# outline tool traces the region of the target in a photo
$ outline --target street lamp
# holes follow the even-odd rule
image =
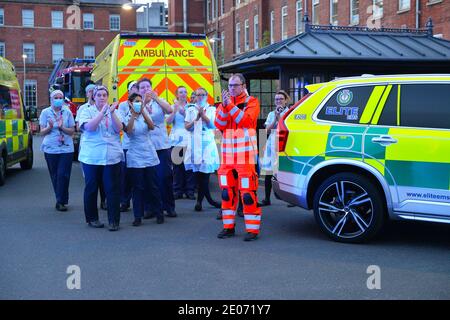
[[[123,5],[122,4],[122,9],[127,10],[135,9],[137,10],[141,8],[142,7],[146,6],[147,14],[147,24],[146,28],[148,33],[149,31],[150,13],[150,2],[147,2],[146,5],[133,3],[127,3]]]
[[[27,55],[25,54],[22,55],[23,61],[23,66],[24,70],[23,79],[23,92],[24,104],[25,102],[25,90],[26,86],[25,88],[26,74],[26,63]]]

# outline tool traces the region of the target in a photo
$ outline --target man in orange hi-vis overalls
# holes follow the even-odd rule
[[[235,235],[235,215],[239,200],[238,198],[240,193],[243,205],[243,209],[247,234],[244,240],[249,241],[256,240],[260,230],[261,210],[258,206],[257,196],[258,178],[255,169],[257,150],[257,144],[256,129],[260,106],[257,99],[248,95],[245,86],[245,78],[240,74],[234,74],[229,80],[229,91],[223,90],[222,95],[222,103],[216,111],[215,125],[222,133],[222,162],[218,171],[219,183],[222,193],[222,217],[224,229],[218,234],[218,238],[227,238]]]

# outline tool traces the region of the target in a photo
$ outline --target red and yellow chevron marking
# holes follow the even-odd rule
[[[127,98],[127,84],[131,81],[146,77],[152,81],[153,88],[158,94],[172,104],[175,97],[175,91],[178,86],[185,86],[189,93],[200,87],[205,88],[209,94],[208,101],[210,104],[214,104],[214,97],[213,72],[211,56],[206,40],[146,39],[121,39],[118,54],[118,89],[119,101],[125,101]]]

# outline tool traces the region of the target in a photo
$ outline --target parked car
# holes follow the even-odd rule
[[[346,78],[308,86],[309,94],[287,112],[279,124],[279,166],[274,178],[274,189],[277,195],[289,203],[314,211],[315,218],[322,231],[334,240],[342,242],[365,242],[377,235],[387,219],[424,221],[450,223],[450,75],[409,75],[367,76]]]

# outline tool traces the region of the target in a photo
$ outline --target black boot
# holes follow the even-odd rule
[[[235,230],[234,228],[232,229],[224,229],[219,233],[217,237],[221,239],[232,237],[235,235]]]

